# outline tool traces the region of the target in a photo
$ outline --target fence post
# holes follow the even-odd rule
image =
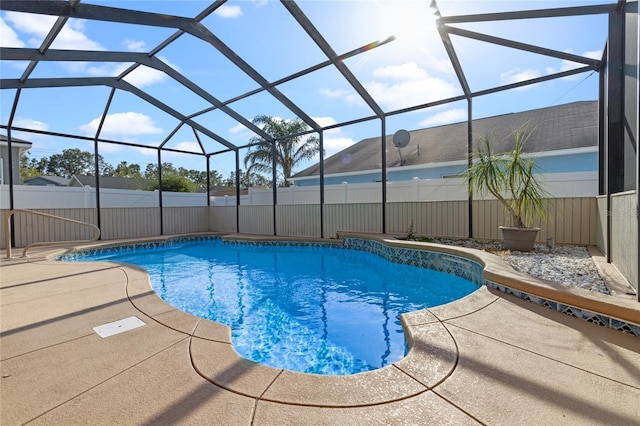
[[[420,199],[420,179],[417,177],[413,177],[413,182],[415,189],[415,201],[419,201]]]
[[[89,185],[85,185],[84,187],[83,185],[84,195],[84,208],[89,208],[89,195],[91,187]]]
[[[343,183],[342,181],[343,190],[344,200],[344,204],[347,204],[348,200],[348,196],[347,189],[348,182],[344,181]]]

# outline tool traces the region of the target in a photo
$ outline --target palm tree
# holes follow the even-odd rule
[[[251,122],[261,127],[266,133],[276,139],[275,145],[276,167],[282,175],[282,184],[287,188],[290,184],[289,179],[292,175],[294,167],[303,161],[311,159],[320,151],[319,140],[316,136],[298,135],[310,129],[308,125],[300,119],[290,120],[285,120],[263,115],[258,115]],[[251,146],[244,159],[244,164],[248,172],[273,173],[272,143],[260,137],[256,136],[250,139]],[[287,137],[287,135],[297,135],[299,136]]]

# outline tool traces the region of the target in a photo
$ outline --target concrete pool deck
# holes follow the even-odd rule
[[[239,358],[231,346],[229,328],[181,312],[164,303],[150,288],[146,273],[138,268],[104,262],[86,263],[55,262],[46,258],[64,249],[34,249],[26,259],[3,260],[0,268],[0,355],[0,424],[235,424],[239,425],[386,424],[613,424],[627,425],[640,424],[640,338],[584,321],[484,286],[463,300],[402,316],[412,346],[408,356],[393,365],[369,373],[335,377],[307,375],[259,365]],[[570,298],[611,311],[637,324],[640,303],[626,298],[589,294],[585,291],[568,291]],[[492,280],[512,283],[522,278],[494,256],[465,250],[483,261]],[[141,319],[146,325],[102,339],[92,328],[131,317]],[[545,298],[556,288],[539,280],[523,280],[524,288],[539,285]]]

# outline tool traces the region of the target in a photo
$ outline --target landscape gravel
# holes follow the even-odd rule
[[[494,241],[485,241],[445,239],[436,239],[436,243],[468,247],[486,251],[505,258],[515,270],[533,276],[605,294],[611,294],[600,275],[586,247],[580,246],[556,246],[551,249],[543,245],[536,245],[531,252],[508,251],[503,243]]]

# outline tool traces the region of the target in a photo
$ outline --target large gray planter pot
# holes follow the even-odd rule
[[[502,232],[503,238],[505,245],[509,250],[514,251],[528,252],[533,249],[537,234],[540,230],[540,228],[525,228],[501,226],[499,227]]]

